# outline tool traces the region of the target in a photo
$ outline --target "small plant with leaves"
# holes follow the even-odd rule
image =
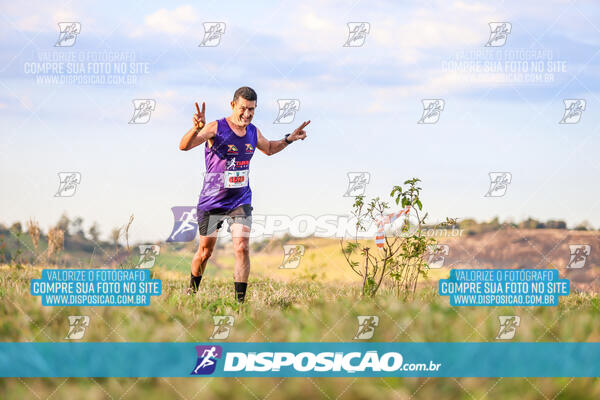
[[[428,213],[422,214],[422,203],[420,197],[421,189],[418,185],[420,179],[414,178],[404,182],[405,190],[400,186],[393,186],[390,196],[397,206],[401,206],[404,211],[394,214],[389,214],[390,207],[388,202],[382,201],[379,196],[366,203],[363,195],[356,197],[352,213],[356,218],[356,233],[353,241],[339,240],[342,250],[347,262],[354,272],[362,278],[362,292],[363,296],[373,297],[384,283],[388,284],[394,288],[399,298],[407,300],[415,293],[419,276],[426,277],[428,267],[425,256],[432,247],[436,245],[436,239],[426,236],[423,229]],[[398,229],[383,235],[378,246],[373,249],[359,242],[358,237],[358,231],[365,231],[374,223],[384,231],[386,219],[392,223],[396,216],[400,216],[401,223]],[[445,226],[452,220],[448,220],[436,226]]]

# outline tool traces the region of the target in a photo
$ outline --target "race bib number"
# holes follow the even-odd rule
[[[225,171],[225,177],[224,188],[236,188],[248,186],[248,178],[249,170],[241,170],[239,171]]]

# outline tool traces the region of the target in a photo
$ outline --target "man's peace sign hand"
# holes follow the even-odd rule
[[[289,141],[295,141],[299,139],[304,140],[307,136],[305,130],[304,132],[304,128],[312,121],[309,120],[304,122],[301,125],[293,131],[288,138]]]
[[[201,111],[197,102],[195,102],[196,111],[197,111],[195,115],[194,113],[193,121],[194,125],[198,131],[199,130],[202,129],[205,125],[205,104],[203,101],[202,105],[202,109]]]

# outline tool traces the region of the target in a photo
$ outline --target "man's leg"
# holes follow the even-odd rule
[[[196,293],[206,266],[207,262],[211,255],[217,240],[218,231],[222,225],[224,217],[216,211],[198,211],[198,227],[200,236],[198,249],[194,255],[191,265],[191,269],[190,284],[187,290],[187,294]]]
[[[248,279],[250,271],[249,242],[250,227],[241,223],[233,223],[230,228],[232,235],[232,240],[235,258],[234,281],[236,295],[239,302],[244,302]]]
[[[191,271],[194,276],[198,276],[203,274],[208,260],[211,256],[215,246],[218,237],[210,236],[200,236],[199,245],[197,250],[193,258],[191,266]]]
[[[217,238],[216,236],[200,236],[199,245],[197,250],[192,260],[191,266],[190,289],[194,294],[197,290],[203,275],[208,260],[212,254]]]

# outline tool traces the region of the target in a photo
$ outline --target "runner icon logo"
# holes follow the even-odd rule
[[[347,174],[349,182],[348,183],[348,187],[343,197],[354,197],[364,195],[366,186],[370,181],[370,172],[348,172]]]
[[[77,185],[81,183],[81,172],[58,172],[60,182],[59,187],[54,197],[71,197],[76,193]]]
[[[508,36],[511,32],[512,28],[512,24],[509,22],[489,22],[490,32],[490,36],[488,41],[486,42],[485,47],[500,47],[505,45]]]
[[[147,269],[153,267],[157,256],[160,252],[160,245],[139,245],[140,257],[138,263],[137,268],[143,268]]]
[[[227,339],[229,335],[234,323],[234,317],[229,315],[222,316],[213,316],[214,326],[213,332],[209,339],[216,340],[222,340]]]
[[[484,197],[501,197],[505,195],[508,187],[512,180],[512,174],[509,172],[489,172],[490,186],[488,191]]]
[[[134,99],[132,101],[134,105],[134,112],[128,124],[145,124],[149,122],[151,116],[151,112],[155,110],[156,106],[156,101],[153,99]]]
[[[295,117],[296,112],[299,111],[300,103],[299,99],[277,99],[279,109],[278,111],[278,115],[273,123],[276,124],[287,124],[293,122]]]
[[[89,324],[90,319],[89,316],[68,316],[69,326],[69,330],[65,338],[69,340],[77,340],[82,339]]]
[[[578,269],[584,267],[587,259],[591,252],[591,246],[586,244],[577,244],[573,245],[569,245],[570,254],[570,258],[566,268],[571,269]]]
[[[370,32],[370,23],[366,22],[349,22],[347,24],[349,32],[347,40],[342,47],[360,47],[364,45],[367,36]]]
[[[188,242],[194,240],[197,230],[198,232],[197,209],[193,206],[176,206],[171,208],[174,218],[174,225],[171,233],[166,242]]]
[[[520,326],[520,316],[499,316],[500,323],[500,327],[499,332],[496,339],[501,340],[509,340],[514,338],[516,331],[516,327]]]
[[[222,357],[222,347],[217,345],[211,346],[201,345],[203,346],[195,346],[197,354],[197,360],[196,365],[194,369],[190,375],[209,375],[215,372],[218,360]]]
[[[224,22],[205,22],[203,24],[205,33],[202,41],[198,47],[215,47],[219,45],[221,38],[225,33],[226,25]]]
[[[563,117],[559,122],[559,124],[578,124],[586,107],[586,100],[582,99],[564,99],[565,109]]]
[[[282,263],[282,265],[278,268],[283,269],[293,269],[297,268],[305,251],[304,245],[283,245],[284,257]]]
[[[59,36],[57,42],[55,43],[55,47],[71,47],[75,44],[77,36],[81,33],[81,24],[78,22],[62,22],[58,23],[59,29]]]
[[[433,245],[429,247],[429,257],[427,262],[430,269],[438,269],[442,267],[444,263],[446,257],[449,253],[449,246],[445,244],[440,244],[438,245]]]
[[[372,338],[376,327],[378,326],[379,319],[378,316],[357,316],[358,322],[358,329],[356,334],[354,338],[356,340],[367,340]]]
[[[445,105],[445,101],[442,99],[422,99],[423,111],[422,116],[418,123],[419,124],[436,124],[440,117],[441,113],[444,109]]]

